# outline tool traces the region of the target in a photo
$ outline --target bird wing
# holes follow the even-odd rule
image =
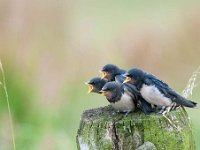
[[[115,77],[115,81],[122,84],[126,78],[126,77],[122,75],[118,75],[116,76]]]
[[[129,93],[130,96],[133,96],[131,97],[135,99],[139,96],[141,96],[140,92],[137,90],[136,86],[128,83],[124,83],[123,85],[124,91]]]
[[[161,80],[156,77],[155,75],[151,74],[147,74],[147,78],[145,79],[151,79],[146,81],[151,82],[153,82],[149,84],[154,84],[158,85],[163,88],[169,88],[168,84]]]
[[[124,83],[126,84],[123,84],[124,88],[124,91],[131,96],[135,104],[137,104],[137,107],[142,110],[145,114],[148,114],[154,111],[154,110],[151,105],[151,104],[147,102],[147,101],[142,98],[140,93],[137,89],[136,86],[128,83]]]
[[[138,101],[138,107],[146,114],[150,114],[150,113],[155,111],[155,109],[151,107],[153,106],[145,100],[141,97],[140,97]]]
[[[160,92],[166,97],[170,98],[173,102],[175,102],[180,105],[183,105],[187,107],[195,107],[197,103],[194,102],[183,97],[168,86],[168,84],[167,84],[153,75],[148,75],[148,76],[145,80],[145,84],[150,85],[155,85]]]

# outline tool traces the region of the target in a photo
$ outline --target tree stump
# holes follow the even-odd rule
[[[126,116],[124,114],[116,113],[112,110],[111,106],[104,107],[88,110],[83,112],[76,138],[77,142],[77,146],[79,150],[136,150],[155,150],[153,149],[162,150],[195,150],[195,143],[190,120],[187,113],[184,108],[181,107],[176,110],[167,113],[166,117],[155,113],[147,115],[140,111],[134,112]]]

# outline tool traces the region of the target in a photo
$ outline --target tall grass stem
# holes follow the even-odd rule
[[[6,81],[4,71],[3,66],[1,62],[1,59],[0,62],[0,68],[2,75],[2,79],[4,80],[0,83],[3,87],[5,93],[7,105],[8,109],[9,117],[11,132],[12,136],[13,150],[16,150],[15,139],[14,129],[13,125],[13,121],[10,107],[9,98],[6,85]]]
[[[199,74],[200,74],[200,66],[199,66],[196,71],[194,71],[192,75],[188,81],[188,82],[185,88],[182,92],[182,96],[186,98],[190,97],[189,96],[193,94],[193,90],[196,86],[197,88],[197,85],[195,83]]]

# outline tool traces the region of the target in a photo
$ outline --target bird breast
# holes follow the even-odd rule
[[[122,95],[121,99],[114,103],[111,103],[112,107],[117,111],[124,112],[130,111],[134,111],[135,109],[135,105],[131,97],[126,93],[122,94]]]
[[[143,85],[140,91],[140,92],[143,98],[148,102],[155,105],[160,106],[170,106],[171,102],[172,102],[170,98],[165,97],[154,85],[149,85],[151,86],[144,84]]]

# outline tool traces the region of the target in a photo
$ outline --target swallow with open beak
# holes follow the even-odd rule
[[[90,86],[89,87],[88,93],[92,93],[91,92],[95,93],[99,93],[99,95],[102,88],[106,83],[107,81],[104,79],[97,77],[95,77],[85,83]]]
[[[113,64],[106,64],[100,71],[102,74],[102,78],[103,78],[109,81],[116,81],[120,83],[124,81],[125,79],[126,78],[122,75],[126,73],[126,71],[122,69],[121,69],[115,65]]]
[[[187,99],[183,97],[168,86],[166,83],[159,79],[155,76],[142,70],[137,68],[134,68],[130,70],[125,74],[126,78],[124,82],[125,83],[129,83],[135,85],[137,90],[146,101],[151,104],[156,105],[159,107],[171,107],[175,105],[175,107],[180,105],[188,107],[194,107],[198,104],[197,103]],[[170,110],[169,108],[168,112]]]

